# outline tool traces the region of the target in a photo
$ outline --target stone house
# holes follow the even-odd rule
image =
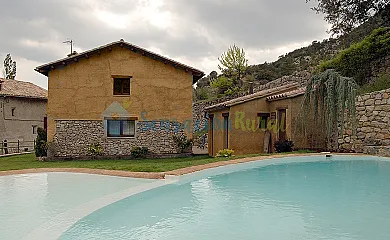
[[[36,139],[38,126],[39,127],[45,128],[46,111],[47,97],[47,90],[31,83],[22,81],[5,79],[0,79],[0,143],[7,142],[6,147],[6,150],[3,144],[0,145],[0,154],[27,151],[34,151],[34,140]],[[19,143],[19,151],[18,148],[18,141]]]
[[[273,145],[277,140],[292,140],[296,148],[300,149],[309,148],[309,140],[300,130],[296,123],[305,91],[305,88],[296,83],[289,83],[282,86],[264,90],[207,107],[205,109],[209,117],[208,147],[209,155],[215,156],[219,150],[226,149],[233,149],[236,155],[274,152]]]
[[[103,155],[110,157],[130,156],[132,147],[148,147],[150,152],[161,155],[168,154],[175,154],[179,152],[174,135],[192,137],[191,125],[192,119],[192,85],[204,76],[204,72],[165,57],[121,40],[80,53],[75,53],[65,58],[37,67],[36,71],[48,77],[48,125],[49,157],[58,158],[82,158],[89,155],[88,147],[94,144],[101,144],[103,151]]]

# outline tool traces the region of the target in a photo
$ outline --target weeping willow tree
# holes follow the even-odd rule
[[[306,136],[309,131],[312,135],[318,138],[324,138],[328,148],[338,148],[338,138],[343,135],[345,126],[346,127],[352,130],[355,135],[356,127],[356,110],[355,101],[358,84],[351,78],[341,76],[338,72],[332,69],[330,69],[314,76],[308,83],[302,104],[301,115],[301,123]]]

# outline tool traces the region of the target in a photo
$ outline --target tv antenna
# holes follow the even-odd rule
[[[65,44],[69,44],[70,46],[70,54],[74,53],[73,52],[73,49],[74,41],[70,39],[69,41],[69,39],[63,42]]]

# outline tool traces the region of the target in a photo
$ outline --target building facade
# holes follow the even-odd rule
[[[294,83],[270,89],[260,91],[253,94],[241,97],[211,106],[206,108],[209,118],[208,147],[209,155],[216,156],[219,151],[225,149],[232,149],[236,155],[267,153],[274,152],[274,143],[279,140],[293,140],[295,148],[300,149],[311,148],[309,139],[305,136],[296,123],[300,109],[305,89]]]
[[[44,128],[45,126],[47,95],[47,91],[44,89],[31,83],[15,80],[0,79],[0,140],[1,144],[0,154],[21,152],[34,150],[34,140],[36,139],[38,127]]]
[[[55,158],[81,158],[89,155],[88,149],[91,144],[100,144],[103,150],[102,155],[115,157],[130,156],[132,147],[148,147],[149,151],[156,154],[174,154],[178,152],[175,136],[181,136],[192,137],[191,123],[192,119],[192,85],[205,74],[196,69],[164,57],[121,40],[79,54],[75,54],[71,56],[36,68],[36,71],[48,76],[48,128],[49,156]]]

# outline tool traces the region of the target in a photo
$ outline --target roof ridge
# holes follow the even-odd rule
[[[205,110],[211,110],[217,108],[221,108],[228,107],[240,104],[245,102],[264,97],[266,97],[280,91],[286,90],[285,91],[291,90],[294,88],[298,88],[300,84],[296,83],[288,83],[288,84],[269,89],[265,89],[252,94],[247,95],[236,98],[213,105],[205,108]]]
[[[146,56],[151,58],[165,63],[167,62],[176,67],[180,67],[187,71],[189,71],[193,74],[194,78],[194,83],[199,79],[205,75],[205,73],[198,69],[164,56],[160,54],[156,53],[134,44],[127,42],[122,39],[118,40],[120,41],[116,41],[97,47],[63,58],[38,66],[34,70],[38,72],[47,76],[49,71],[54,67],[59,64],[68,63],[75,63],[76,61],[77,58],[81,58],[90,54],[94,54],[102,50],[119,44],[121,47],[126,46],[132,51],[137,53],[142,52],[141,54]],[[74,59],[75,61],[69,61]],[[148,56],[147,55],[152,55]]]

